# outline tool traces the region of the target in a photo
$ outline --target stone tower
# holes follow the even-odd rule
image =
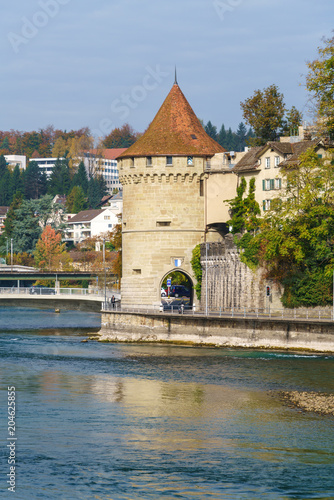
[[[206,162],[215,154],[225,151],[218,143],[208,136],[179,87],[176,81],[151,124],[142,137],[118,157],[119,178],[123,186],[123,217],[122,238],[123,264],[121,293],[123,306],[145,307],[160,303],[160,292],[163,279],[173,271],[182,271],[194,285],[194,278],[190,262],[193,248],[198,244],[204,241],[206,224],[204,183],[203,181]]]

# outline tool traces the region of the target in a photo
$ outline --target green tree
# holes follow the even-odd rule
[[[267,272],[267,277],[276,280],[284,286],[283,305],[290,307],[324,305],[332,303],[332,286],[334,259],[334,166],[332,162],[319,158],[312,148],[301,156],[300,164],[284,173],[284,184],[286,188],[274,202],[270,211],[266,212],[258,231],[253,237],[243,241],[240,245],[248,255],[253,255],[253,264],[259,263]]]
[[[235,198],[231,200],[225,200],[229,202],[231,218],[227,223],[231,228],[232,234],[241,233],[247,230],[248,232],[255,231],[259,225],[258,215],[260,215],[260,208],[255,199],[255,178],[250,179],[248,196],[245,196],[247,185],[245,178],[241,176],[240,183],[237,188],[237,194]]]
[[[201,297],[202,270],[201,263],[201,248],[199,243],[193,250],[192,253],[191,265],[197,282],[194,288],[195,288],[196,294],[199,301]]]
[[[254,93],[253,96],[240,103],[245,121],[251,126],[255,134],[255,138],[251,139],[251,145],[263,145],[270,141],[276,141],[281,133],[284,123],[285,106],[283,94],[279,92],[279,90],[277,86],[273,84],[262,91],[257,89]]]
[[[217,127],[212,124],[211,121],[208,121],[205,127],[205,130],[208,135],[213,139],[217,141],[218,137],[217,131]]]
[[[23,200],[20,206],[15,212],[15,218],[13,222],[12,237],[14,241],[14,249],[15,253],[21,253],[25,252],[29,254],[32,254],[35,248],[37,242],[42,232],[42,230],[39,224],[39,220],[36,214],[36,200],[32,199],[28,200]]]
[[[223,123],[218,134],[217,141],[221,146],[225,148],[226,140],[226,132],[224,124]]]
[[[9,239],[12,235],[13,229],[16,217],[16,211],[20,206],[21,205],[23,200],[23,196],[21,192],[16,192],[16,193],[13,198],[13,200],[6,215],[6,217],[4,223],[4,235],[8,237]]]
[[[95,177],[91,177],[89,181],[88,190],[88,203],[90,208],[97,208],[102,199],[107,193],[107,189],[105,181],[103,177],[101,176],[97,176]]]
[[[73,188],[67,197],[66,204],[66,211],[69,213],[77,213],[87,208],[87,200],[81,186],[74,186]]]
[[[24,192],[24,176],[18,165],[16,165],[11,175],[10,186],[10,190],[12,194],[12,199],[16,192]]]
[[[7,169],[7,163],[5,158],[4,155],[0,155],[0,178],[4,175]]]
[[[53,196],[60,195],[67,195],[71,187],[71,180],[69,167],[68,160],[61,160],[58,158],[53,169],[49,180],[48,187],[48,193]]]
[[[323,121],[328,132],[333,139],[334,135],[334,37],[323,40],[324,46],[318,48],[318,59],[315,60],[307,64],[309,71],[306,78],[306,85],[307,89],[312,95],[315,103],[317,114],[321,121]]]
[[[59,207],[53,203],[52,196],[46,195],[39,199],[32,199],[20,201],[18,196],[16,200],[18,207],[14,212],[14,216],[12,217],[11,236],[14,241],[14,248],[16,253],[26,252],[31,255],[34,252],[36,244],[42,232],[47,225],[55,229],[59,230],[63,228],[62,220]]]
[[[293,105],[291,109],[287,111],[285,121],[283,125],[283,133],[286,135],[290,136],[294,135],[298,135],[298,128],[302,123],[302,113],[297,110]]]
[[[72,183],[72,188],[75,186],[80,186],[86,196],[88,193],[88,179],[87,174],[84,163],[82,160],[79,164],[77,173],[73,176]]]
[[[5,206],[9,206],[12,200],[11,181],[11,175],[7,167],[6,169],[0,178],[0,205]]]
[[[244,123],[240,122],[238,126],[238,128],[236,132],[235,145],[235,150],[240,152],[243,151],[246,144],[247,129]]]
[[[236,148],[236,139],[235,135],[232,131],[231,127],[229,127],[229,128],[226,135],[226,143],[225,148],[229,151],[234,151]]]
[[[6,154],[9,154],[10,150],[10,147],[8,135],[7,137],[6,135],[2,142],[0,146],[1,151],[2,150],[6,150],[8,153]]]
[[[25,198],[30,199],[37,199],[45,194],[45,186],[43,181],[43,177],[38,165],[36,161],[30,161],[28,165],[24,175],[24,190]]]

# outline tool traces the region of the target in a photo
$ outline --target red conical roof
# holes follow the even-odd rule
[[[198,118],[196,116],[177,83],[175,83],[146,132],[137,141],[117,158],[172,155],[181,156],[210,156],[226,150],[221,146],[206,133]]]

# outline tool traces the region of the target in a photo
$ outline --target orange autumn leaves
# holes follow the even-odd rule
[[[70,259],[65,249],[65,243],[61,243],[61,234],[56,232],[50,225],[47,225],[36,245],[36,248],[34,254],[36,263],[41,270],[53,271],[60,270],[66,270],[70,265]]]

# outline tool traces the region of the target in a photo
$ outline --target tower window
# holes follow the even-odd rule
[[[146,166],[152,166],[152,158],[151,156],[147,156],[146,159]]]
[[[157,227],[166,227],[171,225],[171,221],[157,221],[156,224]]]
[[[166,159],[166,165],[168,166],[172,166],[173,164],[173,157],[171,156],[167,156]]]
[[[200,190],[200,196],[204,196],[204,181],[202,180],[200,180],[199,188]]]
[[[188,156],[187,159],[187,165],[193,165],[193,158],[192,156]]]

